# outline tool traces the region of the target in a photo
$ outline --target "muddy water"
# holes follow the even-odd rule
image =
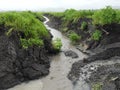
[[[53,38],[53,39],[58,38],[60,38],[61,39],[63,44],[62,48],[62,52],[54,57],[53,58],[52,62],[51,63],[50,73],[47,77],[42,79],[43,84],[44,84],[43,86],[43,90],[75,90],[71,82],[67,77],[68,74],[70,70],[73,63],[85,57],[85,55],[84,55],[73,46],[70,43],[69,39],[61,34],[62,33],[57,30],[52,28],[51,28],[47,25],[45,24],[50,20],[46,17],[43,17],[47,20],[44,23],[48,30],[50,30],[50,31],[54,37]],[[64,51],[68,51],[66,50],[71,50],[75,52],[79,55],[79,58],[75,59],[70,58],[65,56],[64,53]],[[81,84],[83,84],[82,82]],[[86,88],[85,90],[87,90]]]
[[[48,30],[52,33],[53,37],[53,39],[58,38],[60,38],[61,39],[63,44],[62,48],[62,52],[52,58],[50,70],[50,74],[47,76],[41,79],[33,81],[27,83],[23,83],[20,85],[18,85],[13,88],[9,89],[10,90],[89,90],[87,84],[86,85],[84,81],[80,81],[82,82],[80,83],[79,84],[80,87],[77,88],[73,86],[71,82],[67,77],[67,75],[71,69],[73,63],[85,57],[85,55],[83,54],[73,46],[70,43],[69,39],[61,34],[62,33],[57,30],[52,28],[50,28],[46,23],[50,20],[46,17],[43,17],[47,20],[44,23]],[[64,55],[64,51],[68,51],[66,50],[71,50],[75,52],[79,55],[79,58],[75,59],[69,58],[71,57],[67,57]],[[84,89],[81,87],[82,85],[84,88]]]

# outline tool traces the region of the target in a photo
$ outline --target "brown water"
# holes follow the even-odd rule
[[[80,60],[86,56],[83,54],[73,46],[70,43],[69,39],[61,34],[62,33],[57,30],[52,28],[50,28],[46,23],[50,20],[46,17],[43,17],[47,20],[44,23],[47,29],[52,33],[53,37],[53,39],[58,38],[60,38],[61,39],[63,44],[62,48],[62,52],[52,58],[50,70],[50,74],[47,76],[41,79],[32,81],[27,83],[23,83],[14,87],[15,88],[7,89],[10,90],[89,90],[87,85],[86,85],[84,81],[79,81],[80,83],[79,82],[79,87],[73,87],[72,83],[71,82],[67,77],[68,74],[71,69],[73,63],[79,60]],[[64,55],[64,51],[68,51],[66,50],[71,50],[75,52],[79,55],[79,58],[75,59],[69,58],[71,57],[67,57]],[[82,86],[80,85],[85,85],[84,88],[84,89],[80,87]]]
[[[47,25],[45,24],[50,20],[46,17],[43,17],[47,20],[44,23],[47,28],[47,30],[48,28],[54,37],[53,38],[53,39],[58,38],[60,38],[62,41],[63,46],[62,47],[62,51],[64,51],[71,50],[75,52],[79,55],[79,58],[75,59],[69,58],[71,57],[66,57],[63,52],[62,52],[59,54],[53,57],[53,59],[51,63],[50,73],[47,77],[42,79],[43,84],[46,84],[44,85],[43,86],[43,90],[73,90],[73,86],[71,82],[67,77],[68,74],[71,69],[72,64],[77,61],[85,57],[85,55],[83,54],[73,46],[70,44],[70,40],[59,32],[58,30],[51,28]]]

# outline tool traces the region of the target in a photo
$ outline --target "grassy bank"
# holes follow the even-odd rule
[[[60,31],[65,33],[68,37],[72,35],[72,37],[70,37],[71,41],[73,42],[77,42],[78,44],[80,43],[92,43],[93,42],[97,44],[95,46],[106,36],[109,34],[113,33],[117,31],[118,33],[118,30],[120,22],[120,10],[116,9],[111,8],[113,7],[108,6],[104,8],[99,10],[79,10],[69,9],[64,12],[59,12],[47,13],[48,16],[55,26],[54,27],[59,29]],[[78,40],[75,39],[73,39],[77,37],[76,36],[81,38]],[[57,22],[57,25],[54,23]],[[72,33],[73,34],[75,35],[73,37]],[[117,28],[116,26],[117,24]],[[88,46],[89,48],[89,45]]]
[[[18,32],[17,33],[20,39],[22,47],[25,48],[31,47],[34,46],[42,47],[45,46],[44,43],[45,45],[44,40],[46,39],[50,40],[51,38],[49,31],[48,31],[42,22],[43,20],[44,22],[44,19],[41,13],[39,12],[23,11],[25,12],[0,12],[0,26],[5,28],[6,29],[5,33],[8,37],[9,36],[14,32]],[[56,48],[54,44],[53,46],[52,46],[50,46],[54,48],[54,47]],[[52,42],[51,40],[51,45],[52,45]]]

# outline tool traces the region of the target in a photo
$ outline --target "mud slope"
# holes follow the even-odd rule
[[[7,29],[1,26],[0,27],[0,60],[0,90],[4,90],[13,86],[21,83],[22,82],[31,80],[39,78],[43,76],[48,75],[49,71],[50,63],[48,55],[47,51],[48,52],[51,46],[51,39],[45,39],[44,42],[49,48],[46,49],[46,46],[42,47],[38,47],[36,46],[30,47],[27,49],[23,49],[20,42],[20,38],[19,35],[20,33],[16,31],[12,32],[10,36],[7,36],[5,33],[5,32]]]

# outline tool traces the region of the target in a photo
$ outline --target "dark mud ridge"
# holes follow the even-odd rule
[[[0,27],[0,90],[6,90],[6,89],[14,86],[21,83],[22,82],[31,80],[36,79],[37,79],[43,76],[48,75],[49,72],[50,62],[48,55],[48,52],[50,52],[51,42],[51,38],[50,40],[46,39],[44,39],[44,42],[45,46],[43,47],[38,47],[36,46],[30,47],[27,49],[23,49],[21,46],[19,35],[21,33],[13,31],[10,36],[7,36],[5,33],[6,29],[4,27]]]
[[[84,58],[84,59],[77,62],[73,64],[72,68],[68,76],[68,78],[74,82],[78,81],[81,76],[87,82],[88,82],[93,90],[120,90],[120,35],[120,30],[119,32],[120,25],[115,26],[114,24],[108,27],[110,28],[108,29],[112,28],[110,29],[115,29],[113,33],[113,30],[111,30],[109,31],[109,35],[104,36],[99,43],[97,47],[89,49],[91,53],[91,54],[88,58]],[[85,71],[86,70],[88,71]]]
[[[101,52],[84,59],[77,62],[73,64],[72,68],[69,74],[68,73],[68,78],[73,81],[73,83],[77,82],[77,79],[78,81],[80,77],[84,77],[82,78],[92,86],[90,87],[97,87],[94,85],[100,85],[101,89],[99,90],[120,90],[120,47],[115,47],[117,48],[110,48]],[[88,71],[85,71],[86,70]]]

